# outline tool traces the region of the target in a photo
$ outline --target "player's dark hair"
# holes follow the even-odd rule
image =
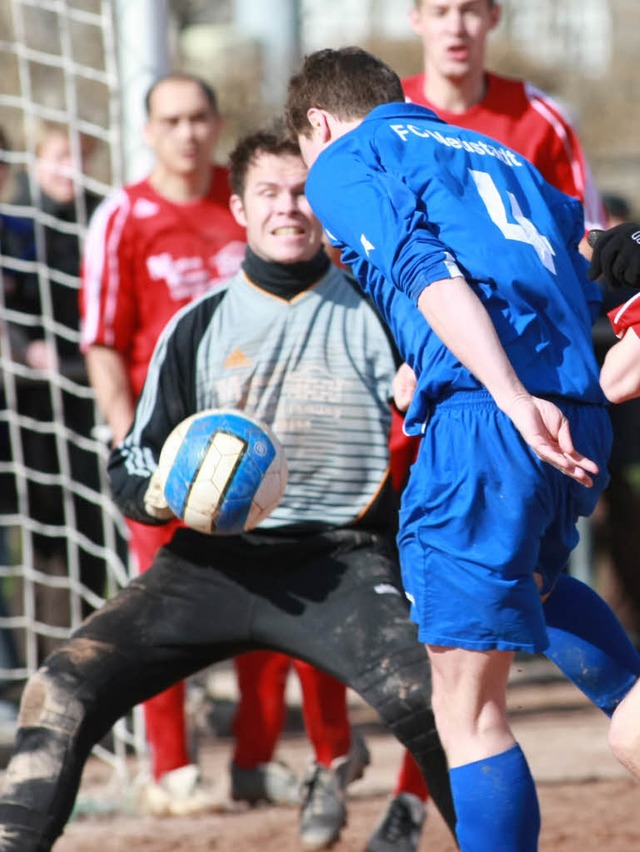
[[[626,221],[632,217],[632,211],[631,206],[627,198],[618,194],[606,192],[602,194],[602,199],[606,212],[609,217],[614,217]]]
[[[279,118],[275,120],[267,127],[251,133],[241,138],[229,155],[229,177],[232,193],[242,197],[245,191],[246,177],[249,168],[261,154],[268,154],[277,156],[285,154],[289,155],[300,156],[300,150],[297,143],[289,136],[283,119]]]
[[[378,58],[355,45],[338,49],[325,49],[317,51],[305,57],[301,71],[290,79],[285,114],[289,130],[295,136],[309,134],[310,128],[307,113],[310,108],[325,109],[341,120],[361,119],[376,106],[383,103],[401,102],[405,100],[400,80],[396,72]]]
[[[151,112],[151,104],[153,95],[158,87],[165,82],[191,82],[195,84],[200,88],[206,99],[214,115],[218,115],[218,110],[217,97],[213,87],[202,78],[194,74],[176,72],[165,75],[155,80],[147,91],[144,100],[144,105],[146,116],[150,118]]]

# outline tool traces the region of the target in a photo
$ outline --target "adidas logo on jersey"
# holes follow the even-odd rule
[[[226,358],[223,365],[225,369],[235,369],[253,366],[251,361],[240,348],[236,348]]]
[[[135,201],[132,213],[134,217],[141,219],[153,217],[158,213],[159,209],[158,205],[154,202],[148,199],[140,198]]]

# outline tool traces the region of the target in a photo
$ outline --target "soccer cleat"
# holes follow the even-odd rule
[[[335,759],[332,764],[332,769],[334,769],[338,777],[339,782],[343,790],[351,783],[363,777],[364,772],[366,768],[370,763],[370,752],[362,735],[358,731],[353,731],[350,751],[346,756]]]
[[[245,801],[253,805],[263,801],[277,805],[297,806],[301,803],[300,786],[298,778],[289,766],[281,762],[271,761],[252,768],[243,769],[232,763],[230,768],[231,780],[231,796],[234,801]]]
[[[338,840],[342,829],[346,823],[346,809],[343,789],[337,774],[333,769],[314,763],[309,768],[303,782],[303,802],[301,810],[299,835],[302,846],[311,850],[328,848]]]
[[[385,813],[372,834],[366,847],[366,852],[417,852],[426,815],[424,803],[415,795],[408,793],[399,793],[389,804]]]
[[[159,817],[186,816],[223,811],[224,803],[202,784],[197,766],[190,764],[164,774],[159,780],[150,782],[143,786],[138,797],[138,813]]]

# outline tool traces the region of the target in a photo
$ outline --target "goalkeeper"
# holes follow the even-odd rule
[[[153,480],[162,444],[175,425],[192,413],[212,407],[239,408],[273,426],[283,443],[289,466],[289,484],[280,506],[253,532],[240,536],[212,537],[181,527],[155,557],[153,565],[97,612],[29,679],[24,691],[15,753],[10,762],[0,806],[0,852],[47,852],[61,833],[72,809],[89,750],[128,709],[202,668],[245,651],[271,649],[295,656],[328,672],[360,693],[420,764],[434,802],[453,831],[455,821],[446,764],[430,706],[430,677],[426,651],[418,642],[401,584],[394,542],[395,509],[389,474],[389,400],[397,356],[378,314],[344,272],[332,266],[322,246],[322,231],[304,196],[306,169],[295,145],[283,135],[263,131],[240,142],[231,156],[232,213],[247,228],[248,248],[242,270],[227,283],[183,309],[170,322],[158,341],[128,435],[112,452],[109,469],[116,502],[129,517],[152,525],[169,521],[170,513]],[[314,766],[306,789],[322,789],[338,817],[338,833],[346,819],[343,793],[332,769]]]

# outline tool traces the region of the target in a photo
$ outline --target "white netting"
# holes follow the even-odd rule
[[[106,476],[107,445],[101,437],[80,351],[77,306],[79,249],[92,208],[122,177],[119,110],[119,83],[116,65],[114,0],[0,0],[0,73],[4,82],[0,96],[0,124],[9,144],[0,154],[0,162],[11,167],[8,185],[0,195],[0,373],[3,397],[0,412],[0,701],[16,701],[24,682],[48,650],[127,580],[128,570],[123,521],[110,500]],[[36,178],[37,150],[43,131],[59,135],[61,127],[71,142],[73,197],[68,203],[48,203]],[[139,727],[123,721],[114,729],[113,750],[102,747],[98,753],[122,771],[127,744],[141,745]],[[43,370],[33,358],[31,344],[39,339],[58,356],[58,368]]]

